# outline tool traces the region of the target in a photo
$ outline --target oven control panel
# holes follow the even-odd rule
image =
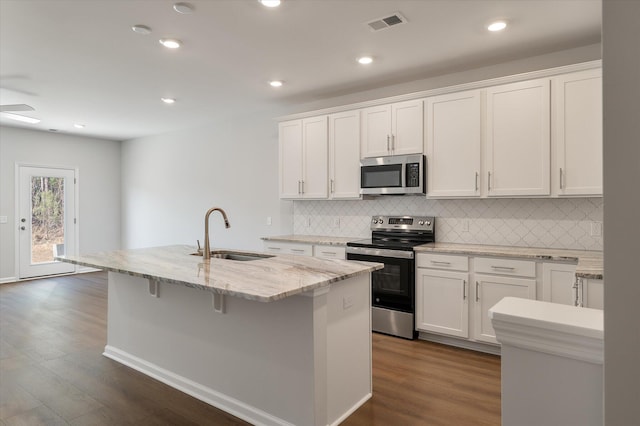
[[[434,226],[435,218],[429,216],[425,217],[403,216],[373,216],[371,222],[371,230],[392,229],[415,230],[433,230]]]

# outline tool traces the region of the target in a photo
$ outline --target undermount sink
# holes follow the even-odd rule
[[[221,259],[239,261],[250,261],[264,259],[274,257],[273,255],[245,252],[241,252],[222,250],[214,250],[210,252],[210,258]],[[192,256],[202,256],[202,252],[197,252],[195,253],[191,253]]]

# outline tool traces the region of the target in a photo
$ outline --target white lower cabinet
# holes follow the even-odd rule
[[[536,262],[511,259],[472,257],[434,253],[418,253],[416,259],[416,329],[420,331],[461,338],[476,342],[498,344],[488,314],[489,309],[504,297],[518,297],[532,299],[536,299]]]
[[[465,338],[469,338],[469,317],[468,292],[469,274],[465,272],[455,272],[423,268],[417,268],[416,295],[416,328],[419,330],[435,332]]]
[[[509,276],[502,276],[482,275],[478,274],[475,278],[475,299],[474,316],[473,320],[474,324],[473,336],[475,340],[490,343],[498,344],[488,313],[489,309],[505,297],[516,297],[528,299],[536,299],[536,278],[516,278]]]
[[[575,277],[576,264],[564,264],[544,263],[542,269],[543,273],[542,288],[542,295],[541,300],[569,305],[599,309],[603,309],[603,280],[578,278]]]
[[[326,245],[313,245],[313,256],[316,257],[331,259],[346,259],[346,249],[344,246]]]
[[[274,241],[265,241],[264,246],[264,250],[268,253],[276,254],[297,255],[312,256],[313,252],[313,247],[311,244],[297,243]]]
[[[331,259],[346,259],[346,249],[344,246],[332,245],[316,245],[305,243],[278,241],[270,241],[268,240],[264,242],[264,251],[271,254],[312,256],[317,257]]]
[[[604,309],[604,291],[603,280],[595,279],[581,279],[577,280],[582,292],[582,306],[595,309]]]

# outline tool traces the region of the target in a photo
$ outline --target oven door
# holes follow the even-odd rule
[[[372,306],[410,313],[414,313],[415,303],[415,264],[413,251],[394,250],[353,247],[347,247],[347,259],[382,263],[386,266],[382,269],[371,272],[372,292]]]

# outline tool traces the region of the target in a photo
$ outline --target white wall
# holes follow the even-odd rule
[[[640,310],[637,305],[640,300],[640,275],[638,267],[640,259],[640,189],[640,110],[637,103],[640,98],[640,50],[638,46],[640,39],[640,1],[604,0],[603,5],[604,178],[605,204],[604,212],[606,237],[604,247],[605,277],[605,425],[640,425]]]
[[[279,113],[273,110],[240,118],[233,121],[217,122],[198,128],[123,142],[122,151],[123,205],[123,220],[122,239],[124,247],[129,248],[175,244],[196,244],[196,238],[204,245],[204,215],[208,208],[215,206],[223,208],[229,217],[231,228],[226,230],[219,213],[213,213],[209,220],[212,247],[262,249],[260,236],[292,232],[291,202],[281,202],[278,197],[278,157],[277,124],[272,118]],[[267,216],[274,220],[271,226],[266,225]]]
[[[15,241],[18,220],[15,216],[15,163],[24,163],[47,166],[61,166],[79,169],[78,187],[79,191],[79,253],[85,253],[120,248],[120,142],[106,140],[0,126],[0,215],[8,217],[8,222],[0,225],[0,282],[8,282],[16,279],[19,273],[15,269],[16,254]]]

